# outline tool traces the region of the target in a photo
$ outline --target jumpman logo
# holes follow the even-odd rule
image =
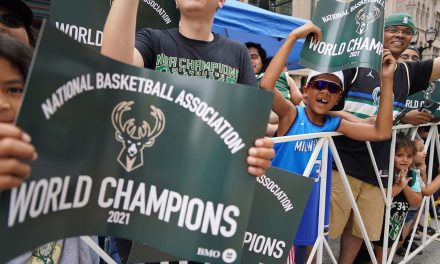
[[[372,74],[372,69],[367,76],[366,74],[366,77],[370,77],[374,79],[374,76]]]

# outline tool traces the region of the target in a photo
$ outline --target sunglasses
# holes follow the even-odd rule
[[[342,93],[342,89],[340,85],[336,83],[330,81],[324,80],[315,80],[310,82],[309,81],[308,87],[314,88],[320,91],[327,89],[330,93],[334,94],[338,94]]]
[[[21,16],[16,15],[12,14],[7,14],[3,15],[0,15],[0,23],[1,23],[10,28],[17,28],[22,27],[24,26],[24,22]]]
[[[414,62],[419,61],[420,58],[418,57],[420,56],[414,55],[411,56],[407,54],[403,54],[399,56],[401,57],[400,58],[407,61],[409,60],[414,61]]]

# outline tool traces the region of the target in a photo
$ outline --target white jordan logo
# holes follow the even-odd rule
[[[366,74],[366,77],[370,77],[374,79],[374,76],[372,74],[372,69],[367,76]]]

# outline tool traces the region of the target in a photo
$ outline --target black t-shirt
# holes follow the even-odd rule
[[[390,214],[389,231],[389,235],[388,248],[391,248],[394,242],[399,239],[399,234],[403,226],[409,210],[410,206],[402,190],[397,196],[393,197],[393,201],[391,205]],[[374,241],[373,244],[383,247],[384,242],[385,224],[385,217],[384,217],[380,241]]]
[[[380,90],[380,80],[377,72],[373,70],[365,68],[357,68],[344,70],[345,85],[346,89],[344,110],[362,118],[367,118],[377,114],[379,104]],[[409,74],[410,89],[408,86],[408,77],[406,68],[403,63],[398,63],[394,76],[394,84],[393,88],[394,98],[394,102],[393,107],[395,115],[405,108],[407,96],[427,88],[432,71],[433,61],[428,59],[427,61],[406,63]],[[365,142],[357,141],[348,138],[344,136],[339,136],[334,138],[336,146],[346,173],[365,182],[378,186],[377,180],[371,160]],[[391,140],[385,141],[371,142],[372,148],[378,168],[383,178],[384,187],[387,187],[387,180],[389,165],[389,159]]]
[[[257,87],[256,79],[253,70],[247,48],[242,44],[214,34],[214,40],[209,42],[189,39],[180,34],[177,29],[172,29],[160,30],[144,28],[137,32],[135,47],[141,54],[143,58],[145,67],[158,71],[189,76],[196,76],[208,79],[220,80],[229,83],[236,83],[245,84]]]

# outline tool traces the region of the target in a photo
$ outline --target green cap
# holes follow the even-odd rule
[[[405,26],[409,28],[413,31],[413,34],[416,30],[416,27],[415,27],[413,19],[411,15],[407,13],[396,13],[387,17],[385,21],[385,29],[392,26]]]

